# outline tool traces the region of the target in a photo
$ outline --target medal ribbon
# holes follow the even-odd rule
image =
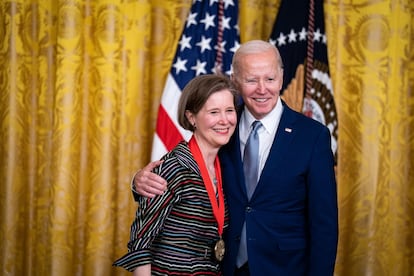
[[[224,224],[225,209],[224,202],[224,197],[222,189],[222,185],[221,170],[219,160],[217,155],[214,162],[215,172],[217,181],[218,201],[216,198],[213,187],[213,184],[209,176],[209,174],[201,152],[196,140],[193,135],[189,142],[189,147],[192,154],[195,160],[200,168],[202,178],[206,188],[213,210],[214,215],[218,224],[218,232],[220,237],[222,236]]]

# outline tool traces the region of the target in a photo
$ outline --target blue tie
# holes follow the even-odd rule
[[[259,167],[259,139],[258,130],[262,125],[260,121],[254,121],[252,124],[252,129],[247,140],[244,152],[243,166],[246,186],[247,195],[249,199],[250,199],[256,187],[257,183]],[[246,228],[246,223],[244,222],[241,235],[239,250],[236,262],[237,267],[241,267],[248,259],[247,251]]]
[[[254,121],[252,124],[252,129],[247,140],[244,152],[243,167],[247,193],[249,200],[255,189],[257,183],[259,167],[259,139],[258,130],[262,125],[260,121]]]

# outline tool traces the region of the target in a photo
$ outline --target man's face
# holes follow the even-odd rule
[[[269,49],[269,51],[260,53],[248,54],[241,57],[239,69],[239,75],[234,75],[233,79],[241,95],[246,106],[256,119],[261,119],[271,112],[276,104],[282,87],[283,77],[283,72],[273,51]]]

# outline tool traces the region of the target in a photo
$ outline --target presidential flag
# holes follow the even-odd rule
[[[325,32],[323,0],[282,0],[270,38],[270,42],[276,46],[279,50],[284,64],[284,82],[282,92],[282,97],[290,107],[326,125],[329,129],[331,133],[332,149],[336,159],[337,154],[338,122],[331,77],[329,73],[327,47],[327,40]]]
[[[183,129],[179,126],[177,118],[178,101],[182,90],[189,81],[196,76],[203,74],[214,73],[230,75],[232,56],[239,46],[238,17],[238,5],[237,1],[229,0],[219,0],[211,1],[195,0],[188,15],[176,52],[171,69],[167,77],[158,113],[155,133],[153,143],[151,160],[157,160],[174,147],[179,142],[184,139],[187,140],[191,137],[191,132]]]

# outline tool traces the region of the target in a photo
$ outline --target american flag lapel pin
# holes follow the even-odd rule
[[[291,133],[292,131],[292,129],[290,128],[285,128],[285,130],[286,132]]]

